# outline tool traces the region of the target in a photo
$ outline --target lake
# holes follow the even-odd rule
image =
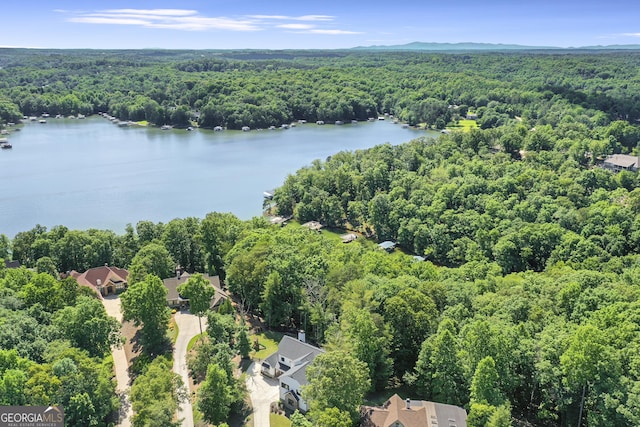
[[[387,121],[363,122],[339,126],[329,125],[304,124],[288,129],[243,132],[235,131],[216,132],[199,129],[190,132],[178,129],[166,130],[134,126],[121,128],[98,115],[82,120],[49,118],[46,124],[26,122],[20,131],[7,135],[13,148],[0,151],[0,233],[12,238],[17,232],[29,230],[37,224],[47,226],[64,225],[72,229],[100,228],[123,232],[126,224],[146,220],[166,222],[174,218],[193,216],[201,218],[211,211],[231,212],[243,220],[261,214],[263,191],[279,187],[288,175],[318,159],[323,159],[339,151],[363,149],[384,143],[398,144],[421,136],[438,134],[402,128]]]

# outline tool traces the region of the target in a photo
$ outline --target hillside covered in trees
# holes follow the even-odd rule
[[[477,110],[482,128],[493,128],[519,116],[557,125],[567,108],[581,107],[601,113],[594,119],[600,122],[619,118],[632,121],[640,118],[638,69],[640,54],[634,51],[581,54],[503,53],[454,54],[403,52],[307,51],[51,51],[0,49],[0,120],[15,121],[23,115],[57,114],[70,115],[106,112],[123,120],[146,121],[159,125],[188,126],[191,119],[203,127],[264,128],[303,119],[310,121],[362,120],[387,112],[410,124],[426,123],[441,128],[458,116],[464,116],[469,108]]]
[[[166,54],[85,56],[0,54],[2,109],[18,114],[54,113],[55,100],[75,96],[86,112],[107,111],[124,119],[170,120],[174,111],[200,112],[200,125],[268,125],[295,119],[348,119],[388,112],[408,122],[440,126],[453,124],[469,110],[477,114],[480,129],[443,134],[437,139],[419,139],[397,146],[381,145],[368,150],[339,153],[305,167],[288,177],[274,195],[277,213],[298,220],[282,228],[260,218],[242,222],[231,214],[212,213],[203,218],[173,219],[165,224],[142,221],[119,235],[107,230],[70,230],[61,225],[48,230],[40,226],[0,240],[0,257],[15,259],[35,270],[0,270],[1,311],[15,329],[26,323],[39,334],[35,344],[19,345],[0,333],[1,349],[13,349],[0,360],[0,398],[35,383],[42,368],[63,374],[75,372],[65,357],[78,366],[85,362],[56,331],[75,317],[56,314],[77,309],[64,298],[43,298],[40,289],[63,293],[75,288],[54,278],[56,271],[85,270],[105,263],[129,268],[137,280],[144,280],[144,266],[152,266],[156,275],[168,277],[177,263],[190,272],[216,273],[223,279],[241,311],[260,316],[269,328],[288,331],[303,328],[311,340],[325,348],[330,362],[342,355],[367,375],[362,382],[371,392],[401,389],[412,397],[465,406],[472,426],[555,426],[584,425],[637,426],[640,422],[640,215],[640,194],[638,173],[626,171],[615,174],[598,166],[608,154],[638,153],[640,108],[637,52],[564,55],[537,54],[295,53],[229,53],[192,59],[184,52],[172,60]],[[297,224],[314,219],[336,230],[349,229],[368,237],[344,245],[332,231],[314,232]],[[392,254],[378,249],[374,242],[389,239],[400,245]],[[351,402],[335,410],[352,415],[359,409]],[[85,399],[81,387],[59,399]],[[102,419],[111,406],[94,406],[96,419]],[[87,358],[100,354],[104,346],[82,350]],[[73,290],[75,304],[90,304]],[[325,411],[309,414],[316,425]]]

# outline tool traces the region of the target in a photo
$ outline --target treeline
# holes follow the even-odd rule
[[[89,292],[79,287],[73,278],[61,280],[48,271],[37,273],[24,268],[5,270],[3,262],[0,271],[0,373],[0,405],[35,405],[39,406],[60,405],[64,407],[66,426],[107,425],[114,420],[114,412],[119,409],[120,403],[115,387],[111,346],[120,344],[119,324],[115,319],[108,317],[101,303]]]
[[[163,279],[174,274],[175,265],[179,265],[189,273],[206,271],[212,274],[219,274],[224,281],[225,272],[221,254],[233,245],[237,236],[244,228],[250,226],[261,227],[266,226],[265,220],[257,219],[246,225],[232,214],[212,213],[201,219],[196,218],[174,219],[165,224],[146,221],[137,222],[135,229],[131,224],[127,225],[124,234],[119,235],[110,230],[70,230],[64,226],[56,226],[49,229],[39,225],[28,231],[20,232],[11,240],[6,236],[0,234],[0,258],[12,257],[26,267],[40,269],[46,271],[69,272],[73,270],[81,272],[93,267],[104,265],[115,265],[130,268],[137,254],[139,258],[153,257],[156,261],[154,266],[163,266],[156,269],[156,274]]]
[[[442,128],[464,117],[470,109],[477,114],[482,128],[494,128],[523,117],[533,124],[556,124],[567,107],[601,112],[603,121],[624,120],[632,123],[640,117],[640,80],[637,74],[640,56],[637,52],[564,55],[523,53],[443,54],[438,53],[299,52],[124,51],[65,51],[51,52],[11,49],[0,51],[0,120],[16,122],[22,115],[58,114],[70,115],[106,112],[123,120],[144,120],[159,125],[189,126],[193,121],[204,127],[263,128],[302,119],[310,121],[363,120],[387,112],[412,125],[421,124]]]

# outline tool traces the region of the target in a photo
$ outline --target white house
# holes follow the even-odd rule
[[[308,411],[308,407],[301,395],[301,387],[308,384],[306,373],[306,368],[319,354],[324,353],[324,350],[304,342],[304,332],[301,332],[298,339],[288,336],[283,337],[278,346],[278,350],[262,362],[261,370],[262,374],[270,377],[279,379],[279,391],[280,399],[288,409],[294,411],[298,409],[302,412]]]

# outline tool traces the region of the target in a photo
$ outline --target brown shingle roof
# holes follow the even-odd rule
[[[70,275],[76,279],[79,285],[90,287],[99,293],[97,290],[98,283],[105,285],[110,281],[114,283],[122,282],[126,282],[129,274],[127,270],[115,267],[106,266],[102,266],[87,270],[83,273],[79,273],[71,270]]]
[[[420,401],[412,400],[406,401],[395,394],[381,407],[362,407],[363,426],[382,427],[389,427],[396,423],[400,423],[405,427],[437,427],[447,426],[466,427],[466,421],[467,415],[465,409],[452,405],[444,404],[426,401]]]

